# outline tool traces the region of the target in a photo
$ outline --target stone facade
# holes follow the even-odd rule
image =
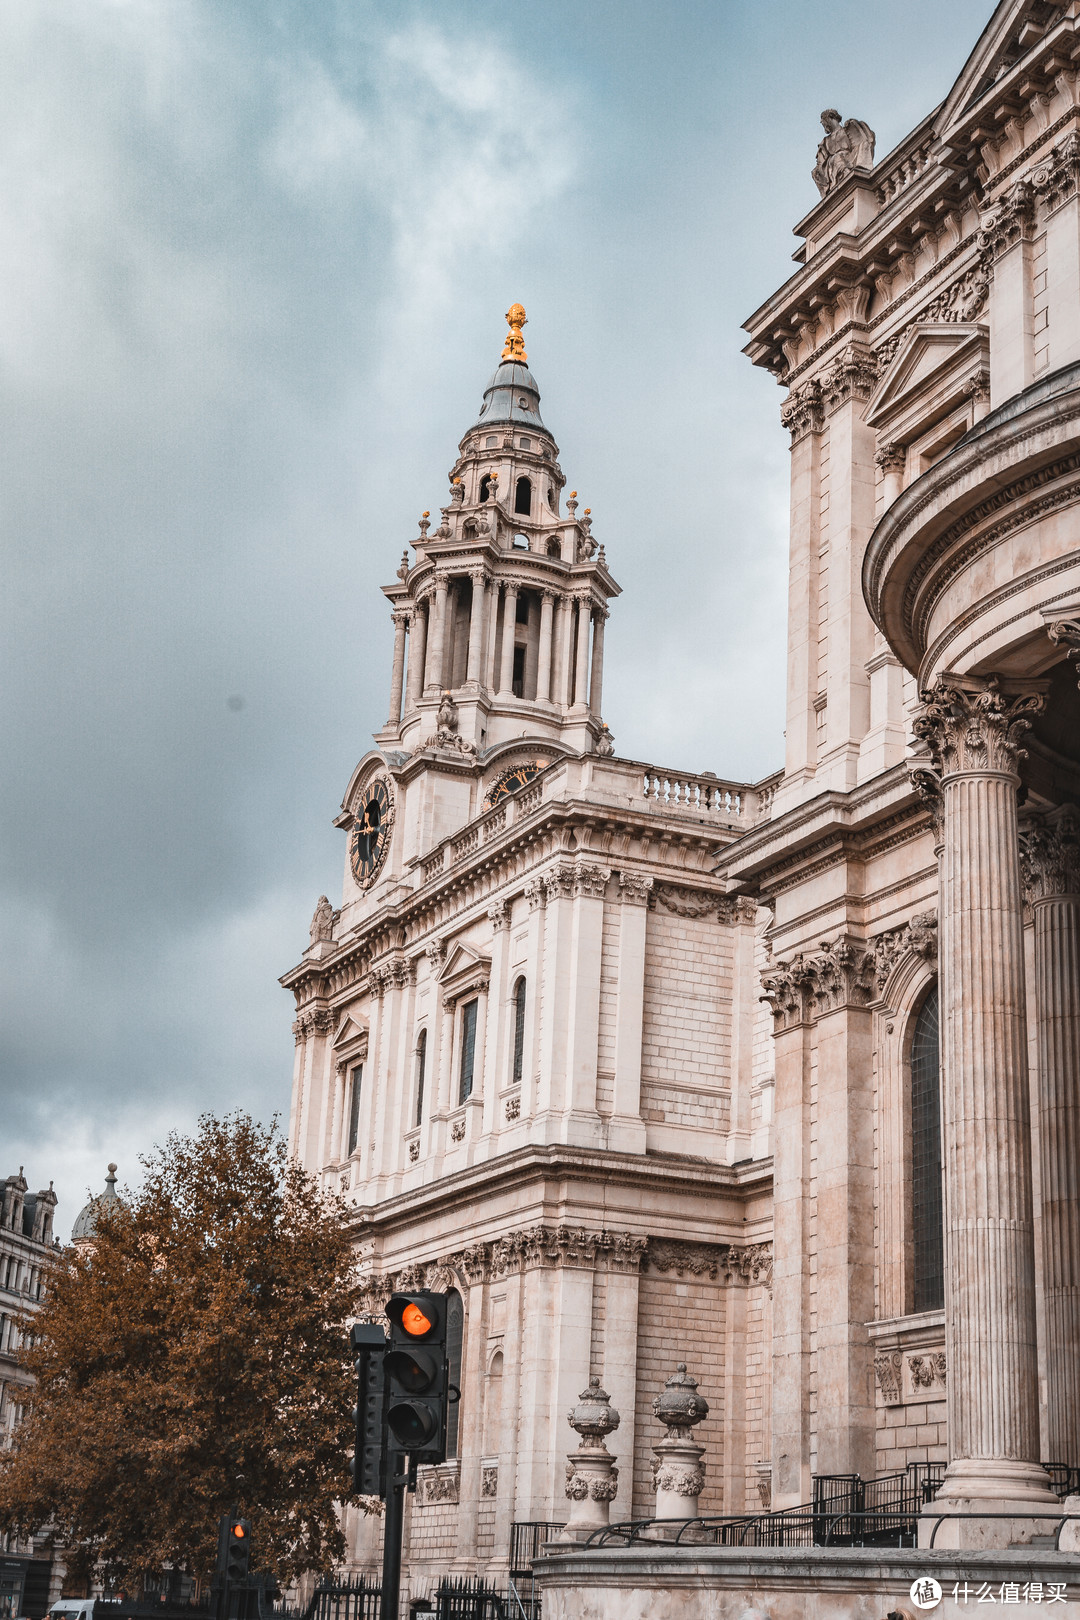
[[[748,321],[748,356],[783,384],[792,462],[786,759],[780,777],[745,785],[620,759],[602,717],[603,624],[618,585],[565,483],[523,352],[520,310],[477,424],[464,436],[438,529],[426,517],[389,594],[396,625],[390,720],[349,784],[339,822],[351,839],[340,911],[322,901],[304,959],[283,980],[297,998],[293,1151],[354,1205],[358,1250],[371,1276],[373,1310],[394,1281],[437,1278],[461,1292],[464,1318],[460,1452],[411,1504],[416,1556],[469,1570],[500,1567],[512,1521],[563,1519],[564,1413],[594,1375],[619,1411],[617,1519],[652,1511],[650,1405],[676,1361],[686,1361],[708,1401],[701,1511],[739,1513],[808,1503],[816,1474],[878,1476],[926,1463],[949,1465],[938,1506],[1018,1515],[968,1539],[1022,1541],[1056,1505],[1042,1463],[1080,1465],[1080,1243],[1074,1169],[1080,1155],[1080,542],[1080,17],[1074,5],[1001,5],[944,103],[877,164],[869,125],[828,112],[796,274]],[[374,1556],[370,1525],[356,1539],[358,1564]]]

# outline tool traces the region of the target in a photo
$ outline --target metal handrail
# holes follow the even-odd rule
[[[916,1511],[899,1508],[883,1508],[858,1511],[851,1510],[826,1514],[784,1509],[784,1528],[811,1527],[824,1519],[824,1540],[816,1544],[827,1547],[836,1545],[833,1539],[839,1525],[874,1526],[884,1528],[890,1524],[920,1526],[934,1519],[927,1550],[934,1549],[940,1524],[953,1520],[1019,1520],[1055,1524],[1053,1551],[1060,1551],[1060,1536],[1065,1525],[1071,1522],[1080,1525],[1080,1516],[1038,1510],[974,1513],[961,1510],[929,1514],[924,1507]],[[753,1526],[768,1523],[772,1515],[699,1516],[685,1519],[655,1519],[626,1521],[594,1531],[584,1544],[584,1549],[610,1546],[613,1537],[625,1537],[624,1545],[639,1541],[643,1532],[658,1525],[670,1530],[680,1526],[670,1545],[685,1546],[684,1535],[694,1530],[741,1526],[746,1532]]]

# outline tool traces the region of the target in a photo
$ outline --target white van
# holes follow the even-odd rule
[[[92,1598],[80,1599],[72,1599],[59,1600],[49,1611],[50,1620],[93,1620],[96,1599]]]

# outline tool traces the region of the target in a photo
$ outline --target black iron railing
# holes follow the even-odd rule
[[[539,1555],[544,1544],[564,1528],[564,1522],[540,1521],[519,1521],[512,1524],[511,1529],[509,1567],[510,1574],[515,1580],[526,1579],[531,1576],[534,1561]]]

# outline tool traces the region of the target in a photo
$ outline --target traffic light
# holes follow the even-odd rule
[[[225,1565],[225,1577],[229,1584],[245,1580],[249,1572],[251,1527],[249,1521],[238,1518],[232,1518],[227,1521],[227,1531]]]
[[[390,1343],[385,1358],[386,1396],[386,1420],[393,1446],[409,1454],[410,1464],[442,1462],[445,1458],[449,1391],[446,1346],[446,1295],[426,1291],[394,1294],[385,1308],[391,1323]]]
[[[358,1378],[357,1403],[353,1413],[355,1425],[355,1447],[352,1468],[353,1488],[359,1494],[383,1496],[385,1492],[384,1459],[385,1432],[384,1421],[384,1356],[386,1341],[383,1329],[377,1325],[356,1323],[351,1327],[350,1338]]]

